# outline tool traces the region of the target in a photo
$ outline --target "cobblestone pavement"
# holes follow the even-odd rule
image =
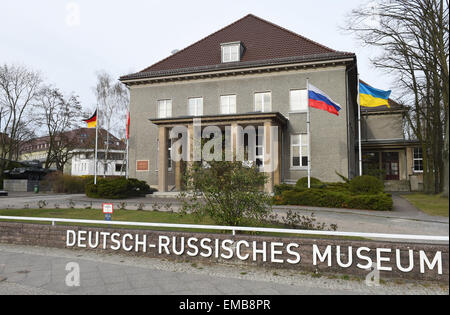
[[[383,281],[380,286],[367,286],[364,281],[348,280],[334,276],[316,276],[284,270],[269,270],[256,267],[191,264],[139,257],[93,253],[93,252],[0,244],[0,295],[14,294],[170,294],[209,295],[213,294],[226,295],[272,295],[281,294],[290,295],[313,294],[319,295],[340,294],[448,294],[448,286],[437,284],[400,283],[393,281]],[[66,265],[71,262],[78,263],[80,270],[80,286],[66,286],[66,280],[71,270],[66,271]]]

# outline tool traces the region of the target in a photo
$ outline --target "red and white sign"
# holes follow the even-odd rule
[[[113,214],[113,204],[111,203],[103,203],[102,205],[104,215],[105,214]]]

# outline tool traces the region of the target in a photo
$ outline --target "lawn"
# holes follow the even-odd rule
[[[420,193],[416,193],[412,194],[406,194],[401,196],[406,199],[410,202],[416,207],[422,211],[430,215],[437,216],[442,216],[449,217],[449,199],[445,198],[440,195],[431,195]]]
[[[200,221],[197,221],[195,217],[189,214],[181,216],[172,212],[148,211],[120,210],[115,210],[112,216],[112,221],[145,222],[165,223],[184,224],[195,224],[214,225],[214,222],[209,218],[204,218]],[[7,210],[2,209],[0,212],[0,216],[14,216],[35,217],[58,218],[74,219],[97,220],[105,220],[105,216],[102,212],[102,210],[94,209],[5,209]],[[150,227],[135,226],[120,226],[114,225],[114,227],[120,227],[142,229],[149,229]],[[48,222],[42,221],[33,221],[38,223],[51,224]],[[70,223],[56,223],[63,225],[70,225]],[[73,223],[72,225],[89,225],[90,224],[79,224]],[[188,231],[188,229],[172,229],[175,230],[184,230]],[[164,228],[150,228],[157,230]]]

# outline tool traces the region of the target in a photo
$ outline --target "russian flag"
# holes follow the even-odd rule
[[[308,84],[308,88],[309,106],[312,107],[322,110],[327,111],[338,116],[339,116],[339,112],[341,108],[341,106],[337,103],[332,100],[329,96],[322,91],[316,87],[310,84]]]

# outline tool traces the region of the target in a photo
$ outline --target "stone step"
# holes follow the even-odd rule
[[[409,181],[405,180],[387,180],[389,181],[384,181],[385,191],[388,192],[409,192],[410,190],[410,185]]]

